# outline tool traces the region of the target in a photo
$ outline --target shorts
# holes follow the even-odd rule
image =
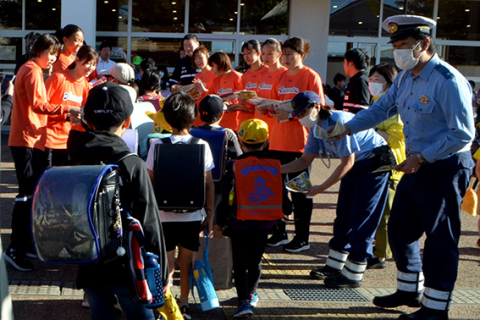
[[[201,228],[201,221],[189,221],[187,222],[166,222],[162,223],[163,230],[165,242],[167,252],[170,251],[175,250],[176,247],[179,246],[192,251],[197,252],[200,245],[199,239],[199,235]]]

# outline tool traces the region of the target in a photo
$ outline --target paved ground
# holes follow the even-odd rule
[[[267,248],[263,262],[263,273],[258,292],[261,300],[255,311],[255,318],[268,319],[396,319],[403,312],[413,312],[408,308],[401,308],[390,310],[376,308],[370,302],[375,295],[390,293],[395,290],[396,269],[393,261],[388,261],[386,270],[368,270],[362,287],[355,290],[338,291],[326,289],[321,281],[311,280],[308,275],[312,268],[325,262],[328,252],[327,244],[332,235],[332,222],[334,218],[338,185],[330,191],[314,198],[314,212],[311,229],[311,250],[297,254],[287,254],[279,248]],[[10,290],[16,319],[43,320],[78,320],[89,319],[89,311],[80,307],[82,292],[75,289],[76,266],[70,265],[48,266],[35,260],[35,271],[26,273],[19,272],[9,266],[7,268],[10,281]],[[458,279],[449,319],[480,319],[480,251],[475,244],[478,237],[476,218],[463,214],[463,230],[460,245],[460,263]],[[6,137],[2,135],[2,179],[0,204],[1,216],[1,234],[4,247],[9,241],[12,206],[16,190],[16,181],[10,152],[6,145]],[[193,319],[232,319],[237,302],[234,288],[217,292],[223,308],[203,313],[192,307]],[[327,169],[320,160],[315,160],[313,168],[313,182],[320,183],[333,169]],[[292,300],[292,293],[300,294],[299,300]],[[289,224],[289,235],[292,236],[293,225]],[[179,292],[176,286],[174,294]],[[332,168],[337,164],[333,161]]]

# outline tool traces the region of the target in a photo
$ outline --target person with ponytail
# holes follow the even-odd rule
[[[84,40],[84,36],[83,32],[81,28],[73,24],[69,24],[62,29],[58,30],[55,35],[62,45],[62,49],[59,56],[57,60],[54,64],[52,69],[52,73],[67,69],[75,60],[75,56],[83,45]]]
[[[20,67],[15,82],[9,140],[8,144],[11,150],[15,166],[19,188],[19,192],[15,200],[15,205],[13,210],[11,244],[4,254],[5,260],[18,270],[23,271],[30,271],[35,268],[26,256],[33,257],[34,249],[31,240],[30,222],[31,201],[34,189],[38,178],[47,166],[45,150],[47,115],[62,115],[71,114],[71,119],[78,119],[80,112],[80,108],[62,103],[58,104],[51,103],[47,98],[44,81],[43,70],[51,67],[56,60],[61,46],[57,38],[49,34],[44,34],[37,39],[33,46],[32,52],[33,58]]]
[[[73,63],[65,70],[59,71],[55,73],[47,79],[45,85],[47,93],[47,99],[52,103],[79,107],[83,106],[87,98],[91,86],[88,82],[87,77],[95,70],[98,59],[98,55],[93,47],[87,46],[82,46],[78,52]],[[79,130],[80,124],[75,125],[67,115],[52,115],[48,117],[47,128],[47,138],[45,146],[48,156],[48,162],[49,166],[57,166],[68,164],[67,149],[67,141],[69,133],[72,128]]]
[[[310,51],[310,41],[295,37],[287,40],[282,47],[283,63],[287,69],[275,81],[273,85],[274,99],[278,101],[290,101],[299,93],[305,91],[312,91],[320,97],[322,105],[325,105],[322,81],[318,73],[302,63]],[[278,151],[282,164],[288,163],[300,157],[304,150],[308,135],[308,127],[312,125],[293,117],[288,112],[278,110],[272,115],[277,121],[273,122],[271,130],[270,149]],[[289,242],[286,232],[286,223],[280,219],[277,224],[277,229],[267,243],[270,247],[285,244],[283,249],[288,252],[298,252],[310,249],[309,240],[310,223],[313,207],[313,200],[300,193],[291,193],[295,223],[295,237]],[[303,173],[309,175],[309,167],[301,171],[289,174],[287,179],[291,179]]]

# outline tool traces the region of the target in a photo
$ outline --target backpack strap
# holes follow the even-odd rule
[[[189,142],[188,144],[198,144],[200,140],[199,138],[192,136],[192,137]]]
[[[164,138],[159,139],[161,140],[163,144],[172,144],[172,142],[170,138],[168,137]]]

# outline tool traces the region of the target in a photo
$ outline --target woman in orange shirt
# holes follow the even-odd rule
[[[304,91],[312,91],[318,94],[324,104],[323,86],[320,76],[312,69],[303,65],[303,61],[309,52],[310,42],[296,37],[287,40],[282,47],[282,55],[284,64],[287,70],[277,77],[273,85],[274,99],[281,101],[288,101],[294,98],[297,93]],[[271,115],[277,120],[272,123],[270,142],[270,150],[277,150],[282,164],[288,163],[302,156],[308,135],[308,128],[304,127],[297,119],[291,119],[289,113],[282,111]],[[299,252],[309,249],[309,231],[313,205],[313,200],[300,193],[291,193],[295,216],[295,236],[289,243],[285,230],[285,222],[280,220],[277,224],[277,229],[267,243],[271,246],[276,246],[287,243],[283,248],[289,252]],[[289,180],[304,172],[309,175],[308,168],[302,171],[287,176]]]
[[[10,146],[15,166],[19,189],[19,193],[16,197],[13,211],[12,224],[11,244],[4,254],[5,259],[19,271],[33,271],[33,265],[27,258],[27,254],[35,252],[31,243],[30,222],[31,198],[38,178],[48,165],[44,151],[44,147],[46,139],[47,114],[64,114],[71,113],[72,117],[78,119],[80,108],[61,104],[55,105],[49,102],[46,96],[43,73],[43,69],[48,69],[53,65],[60,50],[60,44],[57,38],[49,34],[43,34],[35,43],[32,50],[33,58],[27,62],[19,69],[15,83],[14,98],[12,111],[10,132],[8,145]]]
[[[260,79],[261,74],[267,70],[267,68],[264,64],[260,58],[261,54],[261,48],[260,43],[256,40],[249,40],[243,44],[242,49],[243,56],[245,61],[250,67],[242,76],[242,83],[245,90],[257,91]],[[240,110],[245,111],[240,114],[239,119],[239,124],[246,120],[254,118],[255,105],[241,101],[243,106],[238,106],[236,110]]]
[[[214,94],[220,96],[242,90],[241,75],[239,72],[232,70],[231,60],[227,54],[222,52],[218,52],[210,56],[208,60],[213,72],[216,76],[211,86],[208,90],[202,86],[201,91],[207,94]],[[224,114],[222,119],[219,124],[221,127],[231,129],[236,131],[239,125],[238,120],[238,113],[243,111],[238,111],[234,108],[238,105],[230,104],[228,110]]]
[[[57,38],[62,44],[63,46],[57,61],[53,64],[52,73],[54,73],[62,70],[66,70],[68,66],[72,64],[75,60],[75,56],[83,45],[84,37],[83,32],[81,28],[75,25],[70,24],[59,30],[54,34]]]
[[[67,69],[55,73],[47,79],[45,85],[47,93],[47,98],[51,103],[72,106],[82,107],[86,100],[91,86],[88,82],[87,77],[95,70],[98,59],[98,55],[94,48],[89,46],[83,46],[78,52],[73,63]],[[68,164],[68,158],[66,146],[69,133],[72,128],[79,129],[80,125],[75,126],[70,120],[67,115],[49,115],[47,125],[47,140],[45,145],[48,156],[48,160],[49,166],[58,166]]]
[[[207,48],[202,45],[194,49],[192,56],[192,67],[196,69],[202,70],[196,74],[193,80],[194,85],[201,94],[195,101],[197,108],[197,116],[193,124],[194,127],[199,126],[203,124],[198,114],[198,110],[200,102],[208,93],[203,91],[202,86],[208,90],[211,86],[215,78],[216,77],[208,63],[208,60],[210,56]]]
[[[269,38],[261,45],[261,54],[262,60],[267,68],[266,72],[262,72],[259,76],[258,86],[256,90],[259,97],[271,100],[275,98],[276,94],[273,90],[273,84],[278,76],[287,70],[287,68],[283,66],[280,61],[282,53],[282,44],[277,39]],[[267,115],[267,108],[256,106],[254,117],[262,120],[266,122],[270,131],[273,126],[273,123],[277,121],[268,113]]]

